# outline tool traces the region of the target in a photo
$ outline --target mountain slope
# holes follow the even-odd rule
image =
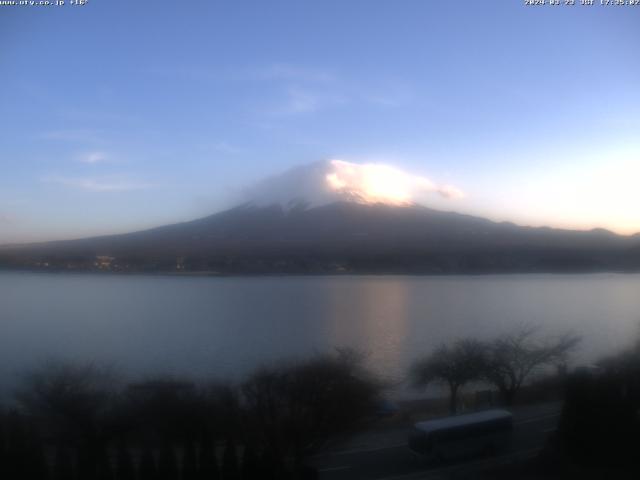
[[[29,245],[0,249],[0,265],[7,267],[73,269],[100,269],[126,271],[213,271],[223,273],[292,273],[365,272],[432,273],[632,270],[640,268],[640,238],[615,235],[605,230],[579,231],[525,227],[417,206],[401,206],[338,202],[313,208],[297,208],[242,206],[197,220],[128,234]]]

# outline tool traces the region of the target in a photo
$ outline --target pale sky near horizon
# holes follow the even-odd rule
[[[83,6],[0,6],[0,243],[67,238],[137,229],[204,216],[232,205],[246,186],[300,164],[335,158],[354,163],[383,163],[464,192],[464,198],[439,201],[432,206],[526,224],[586,229],[600,226],[622,233],[640,232],[640,6],[525,6],[521,0],[472,1],[341,1],[158,1],[89,0]]]

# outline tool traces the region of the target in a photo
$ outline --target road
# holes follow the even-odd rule
[[[417,457],[408,449],[406,440],[408,433],[408,428],[398,428],[377,432],[369,432],[342,449],[317,455],[312,461],[318,469],[322,480],[340,480],[344,479],[357,480],[400,480],[423,479],[443,479],[455,472],[468,471],[522,458],[528,458],[536,454],[542,447],[549,434],[556,428],[561,406],[558,402],[540,405],[516,408],[512,410],[515,425],[512,444],[509,449],[499,456],[474,459],[463,463],[434,466]]]

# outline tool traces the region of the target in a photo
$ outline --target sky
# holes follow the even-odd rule
[[[76,237],[133,230],[205,216],[233,205],[251,184],[296,166],[329,159],[350,163],[383,165],[462,192],[451,199],[433,198],[434,207],[520,223],[584,229],[603,227],[625,234],[640,232],[640,54],[640,6],[525,6],[523,1],[324,0],[320,1],[160,1],[88,0],[84,6],[0,6],[0,244]]]

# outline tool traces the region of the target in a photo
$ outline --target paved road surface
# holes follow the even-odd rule
[[[513,410],[515,426],[512,443],[509,450],[497,457],[479,458],[462,463],[435,466],[426,464],[422,459],[416,457],[407,447],[408,428],[391,429],[379,432],[368,432],[342,449],[316,456],[313,462],[319,469],[321,480],[400,480],[423,479],[442,479],[455,472],[476,469],[503,462],[533,456],[540,450],[548,436],[556,428],[561,406],[559,403],[522,407]]]

